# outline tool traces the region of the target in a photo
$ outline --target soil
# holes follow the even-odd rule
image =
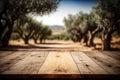
[[[22,39],[16,40],[10,40],[9,42],[9,46],[5,48],[0,48],[0,50],[14,50],[12,51],[17,50],[53,50],[51,51],[55,50],[64,51],[62,50],[69,51],[67,50],[71,51],[75,51],[77,50],[84,51],[99,50],[101,50],[101,45],[102,47],[101,40],[97,38],[95,38],[94,43],[97,45],[93,47],[88,47],[84,44],[82,42],[80,43],[75,43],[69,40],[70,41],[56,40],[46,40],[44,44],[39,44],[39,40],[37,44],[35,44],[33,40],[29,40],[29,44],[24,44],[24,41]],[[111,43],[112,43],[111,45],[113,49],[118,50],[120,50],[120,38],[113,38]]]

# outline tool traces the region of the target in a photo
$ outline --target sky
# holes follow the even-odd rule
[[[73,14],[74,15],[81,11],[86,12],[84,13],[89,13],[91,11],[92,7],[96,5],[97,0],[61,0],[61,2],[60,2],[56,11],[51,13],[51,14],[44,16],[36,16],[33,18],[40,22],[42,21],[43,24],[48,25],[59,25],[64,26],[63,20],[65,16],[66,18],[68,14]]]

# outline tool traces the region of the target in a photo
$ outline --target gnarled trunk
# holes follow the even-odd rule
[[[34,43],[37,43],[37,39],[34,39]]]
[[[94,41],[94,40],[96,33],[100,32],[102,29],[99,27],[97,27],[93,32],[89,32],[88,45],[89,46],[95,46]]]
[[[110,50],[111,48],[111,34],[109,33],[104,34],[103,32],[102,37],[102,50]]]
[[[38,43],[37,42],[38,37],[33,37],[34,43]]]
[[[95,35],[96,34],[89,33],[88,44],[88,46],[94,46],[94,42],[93,42]]]
[[[27,38],[25,38],[24,41],[25,44],[28,44],[29,39]]]
[[[44,39],[40,38],[40,44],[42,44],[42,40]]]
[[[87,41],[88,43],[88,39],[87,35],[84,35],[83,39],[85,40],[82,42],[86,43],[86,46],[88,46]]]
[[[8,45],[10,38],[10,37],[12,33],[12,27],[9,27],[8,31],[7,31],[2,40],[2,47],[4,47],[8,46]]]

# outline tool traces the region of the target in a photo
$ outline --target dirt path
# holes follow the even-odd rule
[[[39,50],[47,51],[45,50],[52,51],[64,51],[62,50],[67,51],[74,51],[78,50],[83,51],[90,51],[94,49],[93,47],[89,48],[91,47],[86,47],[85,44],[78,43],[74,43],[71,41],[60,41],[56,40],[50,41],[46,41],[46,43],[44,44],[33,44],[35,43],[31,40],[30,39],[29,44],[25,45],[23,41],[21,40],[18,41],[18,40],[14,41],[10,41],[9,44],[9,45],[11,45],[5,48],[1,48],[1,50],[6,50],[4,51],[9,50],[13,50],[14,52],[14,50],[16,51],[23,50],[33,51],[36,50],[34,51]]]

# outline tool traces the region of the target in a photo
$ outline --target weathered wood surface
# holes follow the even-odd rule
[[[100,66],[110,74],[120,74],[120,62],[116,59],[106,55],[106,54],[101,53],[97,51],[98,52],[85,52],[86,56],[87,55]],[[114,55],[115,55],[115,54],[114,53]]]
[[[71,51],[73,52],[68,51],[64,51],[60,52],[56,51],[49,51],[51,52],[45,51],[9,51],[0,51],[0,74],[120,74],[120,61],[119,57],[120,53],[118,52],[93,51],[86,52],[76,51]]]
[[[100,51],[101,53],[105,53],[104,54],[109,56],[120,61],[120,51]]]
[[[76,65],[73,60],[70,54],[68,53],[70,52],[50,52],[47,58],[46,59],[45,63],[43,64],[38,73],[39,74],[79,74],[79,72]]]
[[[4,74],[37,74],[38,71],[40,67],[44,61],[48,53],[42,52],[30,52],[25,54],[28,54],[25,58],[19,61],[7,70],[1,73]],[[16,54],[18,54],[17,52]],[[5,60],[7,60],[6,58]]]
[[[13,54],[9,53],[12,55],[7,55],[6,57],[0,58],[0,73],[5,71],[6,70],[7,70],[13,65],[24,58],[27,54],[25,53],[27,52],[14,52]]]
[[[0,51],[0,59],[9,55],[15,52],[13,51]]]
[[[71,52],[72,55],[72,54],[74,59],[76,60],[75,58],[78,58],[79,59],[79,63],[77,63],[77,65],[81,73],[81,74],[107,74],[107,72],[96,63],[86,55],[85,55],[85,53],[82,52]],[[76,57],[73,56],[77,55]],[[75,61],[76,62],[76,61]],[[78,62],[78,61],[77,62]]]

